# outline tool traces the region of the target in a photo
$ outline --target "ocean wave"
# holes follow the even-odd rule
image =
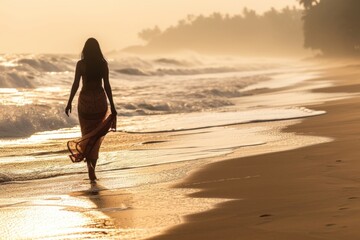
[[[138,68],[126,68],[116,69],[115,71],[119,73],[128,75],[145,76],[154,76],[175,75],[191,75],[210,74],[227,73],[240,71],[241,69],[230,67],[207,67],[205,68],[158,68],[155,70],[146,70]]]
[[[62,56],[40,55],[8,55],[0,57],[0,88],[33,88],[39,86],[46,85],[50,85],[54,83],[50,81],[39,82],[38,80],[42,78],[47,74],[52,73],[61,73],[70,71],[74,71],[75,61],[71,58]]]
[[[160,68],[156,70],[156,71],[151,74],[155,75],[190,75],[209,74],[214,74],[221,73],[234,72],[239,71],[239,69],[231,67],[207,67],[205,68],[193,68],[195,69],[189,68],[172,69],[170,68]]]
[[[59,63],[53,59],[50,61],[46,59],[36,58],[38,59],[28,58],[22,58],[17,61],[17,64],[24,66],[28,71],[30,67],[31,68],[37,71],[44,72],[54,72],[65,71],[66,69],[61,68],[65,65]]]
[[[117,69],[114,71],[122,74],[132,75],[141,76],[146,76],[150,75],[141,70],[136,68],[124,68],[122,69]]]
[[[19,72],[15,70],[11,70],[9,71],[0,73],[0,88],[33,88],[34,86],[34,76],[28,73],[24,72]]]
[[[124,57],[110,61],[110,65],[115,71],[115,72],[127,75],[144,76],[155,76],[178,75],[185,75],[216,74],[223,73],[238,72],[253,71],[271,69],[278,66],[280,65],[272,62],[262,62],[256,61],[253,63],[243,60],[238,62],[233,59],[222,59],[220,58],[215,60],[212,58],[199,57],[195,58],[194,57],[182,58],[155,58],[157,59],[134,57]]]
[[[164,114],[181,113],[185,113],[201,111],[234,105],[231,100],[210,98],[209,97],[206,99],[195,99],[192,101],[184,100],[180,100],[168,102],[162,101],[144,101],[128,103],[118,103],[119,115],[124,116],[130,116],[153,115]]]
[[[0,138],[21,137],[27,137],[37,132],[44,131],[54,130],[62,128],[71,127],[75,126],[77,122],[76,116],[67,117],[64,113],[62,105],[49,106],[43,105],[32,105],[18,106],[0,105],[0,110],[3,114],[0,115]]]
[[[75,61],[72,57],[68,57],[59,55],[60,56],[54,55],[7,55],[0,58],[0,67],[1,65],[3,70],[4,68],[13,70],[31,72],[61,72],[66,71],[73,70]]]
[[[125,57],[116,59],[109,59],[111,74],[111,83],[115,102],[120,116],[140,116],[211,111],[234,105],[233,99],[244,96],[243,88],[252,84],[271,79],[264,71],[266,64],[260,63],[256,65],[245,62],[241,63],[226,61],[221,61],[196,58],[156,58]],[[61,103],[65,103],[68,98],[72,82],[76,60],[75,56],[55,55],[0,55],[0,88],[13,88],[1,90],[0,110],[4,113],[0,118],[0,137],[24,137],[40,131],[54,130],[77,125],[76,114],[70,118],[65,117]],[[242,73],[259,68],[258,72]]]
[[[158,58],[160,59],[155,59],[154,62],[159,64],[170,65],[181,66],[185,67],[189,67],[195,64],[185,60],[180,60],[173,58]]]
[[[126,86],[127,82],[123,82],[122,85],[114,90],[114,97],[117,99],[122,98],[117,104],[119,107],[119,114],[125,116],[134,116],[178,113],[201,112],[216,109],[233,105],[233,98],[238,98],[250,94],[243,91],[242,89],[252,84],[271,79],[267,75],[255,75],[250,77],[225,77],[219,78],[215,76],[211,78],[206,77],[202,78],[192,78],[169,80],[162,78],[156,79],[156,83],[149,81],[130,81],[131,87]]]

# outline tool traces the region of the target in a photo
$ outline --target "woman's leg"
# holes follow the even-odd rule
[[[97,179],[96,177],[95,170],[97,162],[97,159],[87,159],[89,158],[86,159],[88,170],[89,179],[92,181],[96,180]]]

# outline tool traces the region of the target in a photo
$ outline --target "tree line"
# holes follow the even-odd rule
[[[305,10],[303,18],[304,24],[304,44],[305,48],[320,50],[325,55],[332,56],[353,55],[359,55],[360,51],[360,0],[298,0],[304,6]]]
[[[142,47],[133,47],[128,50],[144,52],[156,52],[184,50],[193,50],[202,53],[220,53],[250,55],[279,55],[298,54],[304,52],[303,47],[302,21],[303,11],[299,9],[287,7],[281,10],[272,9],[262,14],[259,14],[252,10],[245,8],[241,14],[231,16],[226,14],[214,13],[208,16],[200,15],[196,16],[190,15],[180,21],[175,25],[163,30],[156,26],[142,30],[139,34],[140,38],[145,41],[146,45]]]
[[[305,49],[316,51],[328,56],[340,56],[359,55],[360,51],[360,0],[297,0],[305,9],[287,8],[280,10],[272,9],[259,15],[254,11],[245,8],[241,14],[232,16],[215,13],[209,16],[196,16],[190,15],[173,26],[163,30],[156,26],[152,28],[144,29],[139,33],[139,37],[144,40],[145,46],[131,48],[143,52],[157,52],[183,50],[192,50],[203,53],[229,53],[245,55],[287,55],[304,53]]]

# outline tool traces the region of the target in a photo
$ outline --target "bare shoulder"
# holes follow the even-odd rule
[[[79,60],[76,65],[77,70],[81,72],[81,73],[84,72],[85,67],[85,63],[83,59],[81,60]]]
[[[103,71],[105,74],[109,72],[109,69],[108,64],[105,60],[103,63],[103,67],[102,65],[103,69]]]
[[[85,64],[84,60],[82,59],[78,61],[76,65],[78,67],[83,67]]]

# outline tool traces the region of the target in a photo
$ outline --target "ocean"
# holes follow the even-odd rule
[[[259,97],[275,89],[281,89],[298,84],[316,76],[318,70],[308,63],[293,60],[275,59],[245,59],[229,57],[206,57],[197,55],[173,58],[142,57],[119,55],[108,57],[113,95],[118,112],[118,132],[138,134],[174,133],[211,129],[195,139],[188,140],[188,145],[182,146],[182,150],[164,149],[133,151],[114,148],[102,155],[107,161],[98,163],[102,171],[109,171],[113,169],[132,168],[181,161],[193,160],[227,154],[237,148],[250,145],[265,144],[260,138],[254,141],[243,139],[227,141],[230,132],[234,135],[234,129],[213,131],[217,127],[248,123],[300,118],[323,114],[321,111],[314,111],[289,103],[289,99],[284,98],[282,104],[274,103],[270,100],[263,100]],[[0,183],[54,177],[61,175],[87,172],[83,165],[72,165],[67,156],[66,139],[80,137],[80,132],[77,117],[77,102],[74,98],[72,115],[68,118],[64,112],[74,75],[74,69],[78,57],[70,55],[10,55],[0,56],[0,138]],[[198,149],[189,150],[192,146],[189,141],[199,142]],[[208,144],[205,139],[217,139],[214,143]],[[251,135],[252,130],[247,131],[251,133],[238,132],[239,135]],[[309,66],[315,70],[309,72]],[[281,97],[273,97],[281,101]],[[172,156],[168,157],[170,151]]]

